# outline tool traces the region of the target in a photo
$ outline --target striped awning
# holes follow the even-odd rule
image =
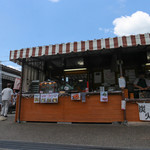
[[[38,57],[46,55],[66,54],[68,53],[75,52],[83,52],[89,50],[89,51],[106,49],[110,49],[122,47],[130,47],[140,45],[150,45],[150,33],[145,33],[147,34],[142,34],[127,36],[111,38],[101,39],[84,41],[69,43],[52,45],[35,47],[30,48],[26,48],[19,50],[10,51],[10,60],[15,62],[18,59],[34,57]]]

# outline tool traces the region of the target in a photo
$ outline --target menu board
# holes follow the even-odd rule
[[[71,96],[71,100],[81,100],[81,97],[80,93],[72,93]]]
[[[94,83],[101,83],[101,72],[94,72]]]
[[[43,103],[47,103],[47,94],[41,94],[41,101],[39,102]]]
[[[43,103],[58,103],[58,93],[52,93],[50,94],[41,94],[41,98],[40,102]]]
[[[128,78],[129,79],[129,83],[133,83],[136,78],[135,71],[136,70],[131,69],[129,70],[125,70],[125,74]]]
[[[111,70],[109,69],[105,70],[104,71],[104,82],[108,84],[115,84],[115,72],[111,72]]]
[[[47,103],[58,103],[58,93],[53,93],[51,94],[47,94]]]
[[[40,94],[34,94],[34,103],[40,103]]]

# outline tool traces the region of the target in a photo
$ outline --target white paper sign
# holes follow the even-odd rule
[[[127,101],[123,100],[121,102],[121,108],[122,110],[126,110],[126,102]]]
[[[104,92],[100,92],[100,101],[103,102],[108,102],[108,92],[106,91],[102,91]]]
[[[150,121],[150,103],[138,103],[139,111],[139,116],[140,120],[146,121]]]
[[[121,77],[117,80],[119,80],[119,87],[121,88],[125,88],[126,86],[125,78],[123,77]]]
[[[40,103],[40,94],[34,94],[34,103]]]

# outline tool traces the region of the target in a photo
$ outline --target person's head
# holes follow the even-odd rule
[[[7,88],[11,88],[11,84],[9,82],[7,85]]]

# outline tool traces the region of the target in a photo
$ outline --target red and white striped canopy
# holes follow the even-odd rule
[[[65,54],[73,52],[83,52],[88,50],[93,51],[93,50],[110,49],[122,47],[128,47],[140,45],[150,45],[150,33],[146,33],[148,34],[142,34],[127,36],[111,38],[101,39],[84,41],[69,43],[64,44],[60,44],[44,46],[28,48],[25,48],[20,50],[10,51],[10,60],[13,61],[17,60],[18,59],[34,57],[39,57],[45,55],[52,55],[61,54]]]

